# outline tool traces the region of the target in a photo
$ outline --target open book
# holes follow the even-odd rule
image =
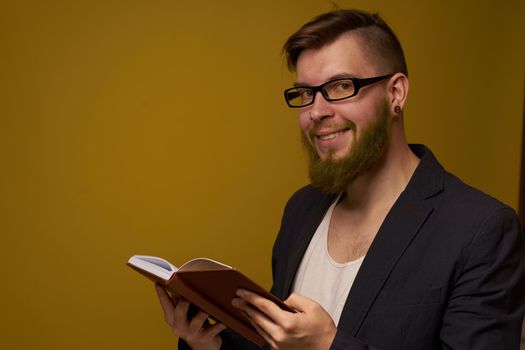
[[[280,300],[237,270],[225,264],[206,258],[198,258],[190,260],[178,268],[162,258],[150,256],[134,255],[128,261],[127,265],[152,280],[166,287],[172,294],[184,297],[199,308],[209,314],[212,319],[222,323],[244,337],[261,347],[265,342],[248,320],[231,303],[237,289],[242,288],[256,293],[274,302],[285,311],[295,312]]]

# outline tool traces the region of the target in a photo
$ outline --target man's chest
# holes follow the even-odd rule
[[[329,224],[327,240],[328,251],[331,257],[339,263],[343,263],[355,260],[365,255],[369,249],[381,226],[386,214],[374,215],[363,215],[365,216],[353,215],[339,211],[336,208],[333,213]]]

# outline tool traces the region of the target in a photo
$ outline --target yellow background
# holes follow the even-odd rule
[[[152,285],[124,265],[130,255],[139,253],[163,256],[178,265],[195,256],[212,257],[238,267],[265,286],[270,287],[270,252],[286,198],[307,181],[294,110],[286,109],[281,92],[293,81],[279,53],[287,36],[312,17],[333,7],[329,1],[307,0],[283,1],[74,1],[58,1],[2,1],[0,7],[0,251],[2,283],[0,295],[0,347],[6,349],[130,349],[175,348],[176,341],[163,322]],[[338,1],[339,6],[378,10],[396,31],[404,47],[410,71],[411,90],[405,116],[409,141],[428,144],[446,168],[470,183],[517,208],[524,90],[525,4],[522,0],[484,1],[361,1]]]

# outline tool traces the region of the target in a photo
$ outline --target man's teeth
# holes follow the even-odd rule
[[[325,135],[321,136],[319,136],[319,139],[323,141],[330,140],[335,138],[339,135],[347,131],[348,130],[343,130],[339,131]]]

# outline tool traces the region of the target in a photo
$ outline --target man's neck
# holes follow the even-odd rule
[[[406,142],[401,142],[397,145],[392,144],[386,151],[375,165],[367,171],[359,176],[347,187],[346,194],[340,204],[344,209],[364,213],[370,213],[376,211],[389,211],[401,193],[406,187],[419,163],[419,159],[411,150]]]

